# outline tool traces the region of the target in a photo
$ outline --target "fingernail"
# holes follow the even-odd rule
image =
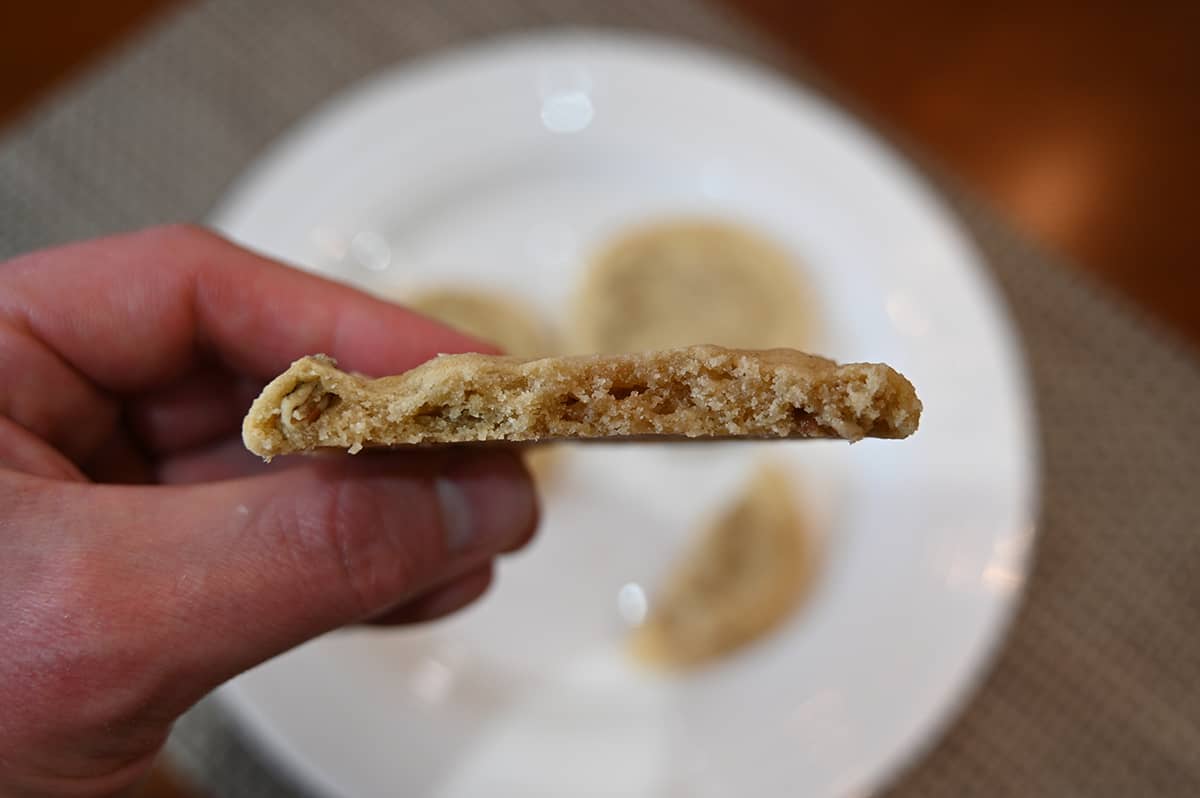
[[[439,504],[448,550],[452,553],[474,550],[499,551],[528,535],[536,519],[536,499],[532,483],[524,466],[516,456],[507,452],[481,452],[455,455],[435,480],[435,491]]]

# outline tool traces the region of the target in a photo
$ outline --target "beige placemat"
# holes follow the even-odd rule
[[[925,757],[898,776],[890,794],[907,796],[1014,795],[1077,796],[1200,795],[1200,452],[1200,366],[1194,356],[1147,321],[1029,244],[943,180],[944,195],[969,227],[1010,301],[1028,350],[1041,420],[1044,461],[1044,509],[1037,561],[1025,601],[1000,660],[962,715]],[[778,64],[778,54],[728,13],[697,0],[594,2],[587,0],[426,0],[422,2],[214,0],[178,12],[0,137],[0,256],[57,242],[168,220],[201,219],[232,178],[278,133],[333,92],[378,68],[489,34],[551,24],[628,27],[674,34]],[[240,741],[217,706],[205,702],[180,722],[168,748],[173,759],[216,796],[296,795]]]

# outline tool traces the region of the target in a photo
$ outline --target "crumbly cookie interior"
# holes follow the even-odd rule
[[[242,433],[248,448],[264,457],[327,446],[357,452],[364,447],[435,443],[660,437],[717,438],[904,438],[916,430],[922,406],[910,382],[885,364],[839,364],[794,350],[751,351],[698,346],[650,353],[542,358],[535,360],[474,354],[440,356],[402,375],[373,379],[340,371],[332,360],[321,355],[302,358],[266,387],[246,417]]]

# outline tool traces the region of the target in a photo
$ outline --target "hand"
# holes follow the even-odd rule
[[[259,387],[302,354],[328,352],[346,368],[374,375],[404,371],[439,352],[486,351],[479,343],[400,308],[263,259],[196,228],[163,228],[36,253],[0,265],[0,727],[0,795],[105,795],[132,785],[149,767],[176,716],[222,681],[316,635],[353,622],[408,623],[439,617],[466,604],[486,590],[493,556],[526,543],[536,523],[536,503],[528,476],[516,456],[498,451],[393,453],[284,459],[266,467],[240,446],[240,421]]]

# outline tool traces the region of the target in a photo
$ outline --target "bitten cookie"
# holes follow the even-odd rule
[[[738,350],[712,346],[697,346],[664,351],[624,355],[590,355],[536,359],[470,354],[440,356],[398,376],[373,379],[340,371],[329,357],[313,356],[300,359],[263,389],[242,424],[246,448],[264,457],[333,446],[355,452],[365,447],[412,444],[573,439],[628,439],[642,437],[731,438],[904,438],[916,431],[922,406],[910,382],[886,364],[843,364],[794,350]]]

